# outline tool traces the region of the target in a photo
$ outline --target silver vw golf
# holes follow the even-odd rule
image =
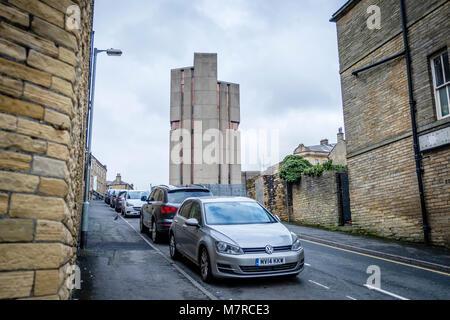
[[[200,267],[202,279],[207,282],[215,277],[242,278],[297,275],[304,269],[304,250],[297,236],[289,231],[279,220],[277,216],[272,214],[257,202],[251,199],[242,197],[204,197],[202,198],[189,198],[184,201],[174,218],[169,233],[170,256],[174,259],[178,258],[180,254],[191,260]]]

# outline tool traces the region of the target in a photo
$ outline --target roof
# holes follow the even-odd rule
[[[320,145],[308,146],[305,148],[309,149],[305,151],[323,152],[329,153],[333,149],[336,144],[330,144],[328,145]]]
[[[361,1],[362,0],[348,0],[338,11],[334,13],[330,20],[330,22],[336,22],[350,11],[355,5]]]

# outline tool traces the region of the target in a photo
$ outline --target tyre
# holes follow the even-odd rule
[[[201,276],[203,281],[207,283],[211,282],[213,280],[213,276],[211,270],[211,265],[209,255],[207,249],[204,247],[202,247],[200,257],[200,270]]]
[[[180,254],[176,248],[176,243],[174,235],[171,232],[169,242],[170,255],[173,260],[175,260],[179,259],[180,255]]]
[[[151,237],[153,242],[155,243],[159,243],[161,240],[161,236],[159,232],[157,231],[156,222],[153,218],[152,223]]]
[[[141,213],[140,218],[140,232],[144,234],[148,234],[149,230],[148,227],[145,226],[143,222],[143,218]]]

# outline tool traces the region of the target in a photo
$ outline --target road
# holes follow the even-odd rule
[[[303,240],[306,268],[296,279],[282,278],[254,279],[231,279],[217,280],[211,284],[206,284],[202,281],[195,265],[185,259],[174,262],[170,259],[168,243],[154,244],[148,235],[139,234],[139,218],[120,218],[113,220],[118,215],[103,202],[93,200],[90,215],[88,249],[82,252],[79,263],[82,273],[82,289],[74,296],[78,299],[176,299],[262,300],[271,299],[294,300],[347,300],[450,299],[450,275],[442,272],[426,270],[408,265]],[[369,266],[377,266],[380,271],[380,288],[370,288],[365,285],[369,276],[367,270]]]

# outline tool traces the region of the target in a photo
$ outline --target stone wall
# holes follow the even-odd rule
[[[339,226],[339,197],[337,173],[334,171],[328,171],[317,177],[303,175],[298,183],[292,185],[292,196],[293,214],[290,220],[297,222],[312,225],[316,225],[324,227]]]
[[[89,65],[93,4],[91,0],[1,0],[0,5],[0,298],[49,299],[69,299],[72,293],[66,283],[71,267],[75,264],[83,194],[85,124],[88,101]],[[78,4],[81,19],[70,20],[76,12],[68,12],[67,7]]]
[[[285,182],[279,177],[278,173],[270,175],[261,175],[247,180],[247,196],[260,202],[271,212],[277,215],[284,221],[288,221],[288,216],[286,202],[287,200]],[[258,184],[260,185],[263,201],[258,196]]]
[[[389,238],[419,242],[423,241],[422,219],[412,142],[412,133],[405,59],[401,57],[360,73],[357,77],[350,73],[355,70],[400,52],[404,51],[398,1],[382,0],[361,0],[346,14],[337,21],[344,117],[346,131],[352,218],[354,226]],[[425,1],[405,0],[408,28],[408,37],[411,51],[414,98],[417,102],[416,113],[418,132],[421,134],[450,125],[450,118],[437,120],[429,57],[437,52],[450,46],[448,33],[441,31],[450,29],[449,13],[450,1],[436,0]],[[432,243],[449,247],[450,224],[448,219],[450,211],[449,148],[444,147],[423,153],[422,163],[426,206],[432,231]],[[370,5],[378,5],[381,11],[381,29],[370,30],[365,24],[368,18],[367,9]]]

